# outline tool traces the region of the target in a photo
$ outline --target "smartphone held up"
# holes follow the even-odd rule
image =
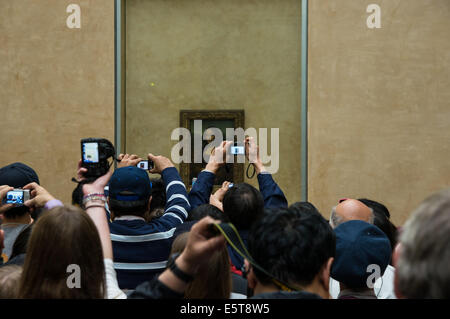
[[[142,160],[144,161],[140,161],[137,165],[138,168],[145,170],[152,170],[154,167],[154,162],[150,160]]]
[[[245,155],[245,146],[240,143],[236,143],[236,142],[231,146],[230,153],[233,155]]]

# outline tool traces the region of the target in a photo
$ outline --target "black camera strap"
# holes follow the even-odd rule
[[[272,282],[277,286],[284,291],[299,291],[299,289],[294,288],[290,285],[277,278],[271,274],[258,264],[256,262],[250,254],[246,248],[237,230],[233,224],[229,223],[222,223],[218,224],[212,224],[225,238],[232,248],[242,257],[248,260],[251,265],[256,268],[267,276],[271,278]]]

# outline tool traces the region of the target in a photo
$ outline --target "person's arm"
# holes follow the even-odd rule
[[[54,198],[46,189],[34,182],[24,186],[23,189],[29,189],[31,194],[32,198],[23,204],[31,209],[43,208],[49,210],[55,207],[63,206],[63,203],[59,200]]]
[[[198,174],[197,180],[192,187],[188,195],[188,198],[191,205],[191,210],[203,204],[208,203],[211,195],[216,175],[216,173],[205,169]]]
[[[159,224],[168,229],[173,228],[183,223],[186,219],[190,210],[190,205],[185,186],[177,170],[169,159],[163,156],[156,156],[152,154],[148,154],[148,159],[153,161],[154,167],[149,173],[159,174],[160,173],[166,189],[166,202],[164,214],[153,222],[154,223]]]
[[[223,212],[223,199],[231,184],[230,182],[226,181],[224,181],[222,185],[214,194],[210,196],[210,200],[209,203],[214,206],[215,206]]]
[[[219,222],[209,217],[205,217],[194,225],[190,231],[186,246],[182,253],[175,261],[176,267],[188,276],[195,277],[201,265],[208,263],[209,259],[215,251],[221,248],[225,245],[225,239],[221,234],[212,238],[209,230],[210,224]],[[171,269],[166,269],[158,278],[154,278],[152,281],[141,284],[136,289],[130,296],[130,298],[162,299],[173,298],[182,298],[185,290],[189,283],[181,279]]]
[[[278,185],[273,179],[271,174],[266,172],[267,173],[261,173],[257,175],[259,186],[260,191],[263,196],[264,200],[264,208],[283,208],[288,207],[288,203],[286,198],[284,194]]]
[[[287,200],[283,192],[276,182],[273,180],[272,176],[265,168],[263,164],[259,155],[259,148],[251,137],[245,139],[246,153],[250,162],[254,165],[255,171],[257,175],[258,182],[260,191],[264,199],[264,208],[283,208],[288,206]]]
[[[225,164],[225,160],[229,147],[234,143],[229,141],[223,141],[221,145],[215,148],[209,159],[208,163],[203,171],[198,175],[197,180],[189,193],[189,200],[191,204],[191,209],[193,209],[200,205],[209,203],[213,188],[216,175],[219,168]]]
[[[91,194],[104,194],[104,188],[107,184],[112,174],[111,171],[106,174],[102,176],[97,179],[91,184],[83,184],[83,191],[84,199],[88,199],[85,203],[84,201],[85,210],[90,217],[94,223],[99,233],[100,238],[102,246],[103,253],[104,259],[113,259],[112,246],[110,236],[110,232],[108,222],[106,216],[106,211],[104,205],[106,200],[92,199],[89,200]]]
[[[119,287],[118,285],[116,273],[114,269],[112,243],[110,237],[110,232],[105,205],[105,200],[94,199],[89,199],[91,194],[103,194],[105,185],[107,185],[112,173],[111,171],[97,179],[91,184],[83,184],[83,190],[84,198],[88,199],[84,204],[85,210],[97,228],[101,242],[103,254],[105,270],[106,290],[105,297],[108,299],[126,299],[127,297]]]

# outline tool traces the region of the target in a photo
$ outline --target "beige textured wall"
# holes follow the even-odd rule
[[[336,1],[314,0],[310,2],[309,20],[309,159],[309,198],[327,215],[340,197],[366,197],[386,203],[396,223],[403,223],[412,210],[430,193],[449,186],[450,180],[450,37],[450,0],[385,0],[369,1],[342,0]],[[371,30],[366,27],[366,6],[371,3],[380,4],[382,11],[382,28]]]
[[[144,156],[148,151],[169,155],[174,142],[170,140],[172,130],[179,126],[179,110],[184,109],[245,109],[246,116],[245,121],[247,127],[264,128],[280,128],[280,170],[274,177],[280,184],[290,201],[300,200],[300,30],[301,2],[296,0],[270,1],[206,0],[148,1],[128,0],[126,6],[126,151]],[[255,185],[256,178],[251,181]]]
[[[51,0],[0,0],[0,88],[1,126],[0,143],[2,147],[0,167],[16,161],[21,161],[33,167],[37,172],[43,186],[56,196],[66,202],[70,202],[72,191],[76,185],[69,180],[75,175],[77,162],[80,157],[80,138],[102,136],[114,140],[114,2],[106,0],[79,0],[75,1]],[[72,3],[78,3],[81,8],[81,29],[69,29],[66,25],[67,16],[66,7]]]

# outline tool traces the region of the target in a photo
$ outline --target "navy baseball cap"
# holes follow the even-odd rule
[[[367,278],[374,273],[368,266],[371,265],[378,265],[382,276],[390,261],[392,252],[390,242],[387,236],[377,227],[364,221],[357,220],[353,220],[341,224],[335,228],[336,240],[336,253],[331,272],[331,277],[351,288],[358,288],[367,287]]]
[[[35,171],[30,167],[25,164],[18,162],[16,162],[0,168],[0,185],[7,185],[16,188],[21,188],[30,183],[35,182],[39,185],[39,179]]]
[[[138,201],[147,200],[151,194],[151,184],[147,172],[134,166],[129,166],[116,169],[113,174],[110,180],[108,193],[110,198],[120,201]]]

